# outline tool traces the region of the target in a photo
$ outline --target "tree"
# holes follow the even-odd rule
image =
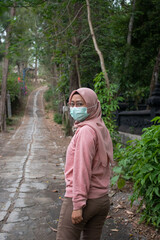
[[[100,59],[101,68],[104,75],[104,77],[106,81],[107,86],[109,89],[109,80],[108,75],[106,71],[104,60],[102,52],[101,52],[97,43],[97,42],[94,31],[92,24],[91,18],[90,7],[89,0],[86,0],[87,7],[88,17],[88,22],[90,29],[91,34],[93,41],[95,49]]]
[[[94,0],[90,1],[71,0],[53,1],[37,0],[33,1],[21,0],[0,1],[0,7],[13,7],[13,3],[16,2],[16,17],[12,23],[12,36],[9,49],[10,69],[17,65],[19,70],[20,75],[24,66],[27,67],[29,62],[37,62],[41,69],[45,69],[46,77],[51,84],[52,88],[57,95],[60,102],[67,100],[69,94],[72,90],[81,86],[93,88],[94,86],[93,80],[98,72],[106,71],[104,63],[107,63],[107,86],[111,83],[117,83],[120,87],[118,91],[125,94],[126,90],[132,93],[133,86],[140,88],[149,87],[151,77],[154,66],[160,39],[160,28],[159,23],[160,19],[159,14],[160,4],[159,0],[148,0],[144,1],[140,0],[125,1],[119,0],[98,1]],[[92,20],[89,12],[92,8]],[[2,48],[5,43],[1,43]],[[87,3],[87,12],[85,7]]]
[[[9,60],[8,56],[10,44],[11,28],[12,28],[11,21],[15,15],[15,6],[12,6],[10,12],[10,21],[6,30],[5,50],[5,52],[3,62],[2,82],[1,91],[1,97],[0,120],[0,128],[2,132],[5,131],[6,131],[6,90],[7,78],[8,74]]]
[[[73,34],[72,39],[72,44],[74,47],[73,53],[71,58],[72,58],[71,62],[71,66],[70,83],[70,93],[75,89],[77,89],[81,87],[81,81],[79,65],[79,59],[80,55],[79,52],[79,48],[81,40],[82,28],[82,19],[83,13],[82,9],[84,5],[81,3],[78,2],[74,4],[74,15],[77,16],[76,19],[77,24],[73,27],[71,23],[70,12],[71,14],[71,12],[68,6],[67,8],[68,12],[69,23],[71,26]],[[78,12],[77,10],[78,8]]]
[[[135,10],[135,6],[136,0],[133,0],[132,6],[133,4],[131,16],[129,21],[128,30],[127,40],[127,44],[128,50],[131,46],[132,36],[133,28],[134,18]],[[129,62],[129,51],[126,52],[125,68],[125,70],[128,66]],[[125,75],[125,72],[124,73]]]
[[[159,83],[158,82],[159,75],[160,65],[160,49],[158,50],[158,54],[156,60],[156,61],[153,72],[151,81],[150,86],[150,96],[151,96],[153,91],[155,87],[155,84]]]
[[[152,70],[154,66],[154,60],[157,55],[157,49],[159,48],[160,34],[159,35],[160,29],[159,23],[160,19],[159,12],[160,6],[160,2],[156,0],[145,0],[147,1],[140,0],[136,0],[135,5],[134,20],[134,24],[132,32],[132,46],[130,49],[130,62],[128,66],[128,70],[126,78],[128,82],[134,84],[137,82],[141,86],[149,86],[152,74]]]

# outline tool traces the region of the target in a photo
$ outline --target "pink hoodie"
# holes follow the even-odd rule
[[[73,202],[73,209],[76,210],[81,208],[85,206],[87,199],[92,199],[101,197],[107,194],[110,180],[110,165],[113,161],[113,151],[112,142],[108,130],[105,126],[101,117],[101,109],[100,104],[95,93],[91,89],[85,88],[81,88],[72,92],[69,100],[70,102],[74,93],[77,92],[82,96],[86,103],[87,107],[93,107],[92,109],[90,108],[90,114],[88,118],[84,121],[80,123],[76,122],[75,127],[77,128],[76,132],[69,145],[67,150],[65,172],[66,190],[65,197],[71,197]]]

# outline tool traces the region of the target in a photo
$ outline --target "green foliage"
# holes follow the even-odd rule
[[[127,85],[126,83],[127,89],[128,90],[124,91],[125,100],[130,100],[134,101],[134,108],[137,109],[138,109],[138,104],[141,103],[145,103],[145,100],[148,98],[149,94],[149,86],[140,86],[139,83],[138,81],[136,84],[128,83]],[[131,89],[134,89],[134,91],[131,91]]]
[[[59,124],[62,124],[62,115],[58,113],[55,113],[54,116],[54,121]]]
[[[58,98],[57,91],[50,85],[49,85],[47,90],[44,94],[44,98],[47,103],[45,107],[45,108],[47,111],[50,110],[55,110],[53,111],[58,112],[58,109],[57,109],[59,101]]]
[[[56,91],[57,91],[64,94],[65,95],[65,99],[69,98],[69,77],[67,73],[66,74],[66,70],[65,73],[60,76],[62,77],[60,77],[58,82],[57,85]]]
[[[112,137],[114,140],[115,136],[116,124],[115,122],[113,113],[118,109],[118,102],[123,100],[123,98],[118,96],[117,97],[118,87],[116,84],[110,84],[110,88],[109,89],[107,88],[103,73],[102,72],[96,76],[94,80],[94,88],[99,100],[101,104],[102,113],[102,117],[105,124],[109,130]]]
[[[12,74],[14,73],[10,74],[9,75],[7,81],[7,90],[9,93],[11,98],[11,102],[12,102],[16,99],[14,98],[19,98],[20,96],[20,86],[17,79],[17,74]]]
[[[18,7],[38,7],[36,6],[41,5],[45,2],[42,0],[33,0],[35,1],[31,0],[15,0],[17,1],[9,0],[3,0],[1,1],[0,2],[0,7],[4,7],[6,8],[11,7],[15,4],[13,3],[16,3]]]
[[[144,86],[148,86],[152,76],[153,68],[155,64],[155,60],[158,53],[160,37],[160,27],[159,23],[160,19],[160,15],[158,13],[160,9],[160,0],[136,0],[136,3],[134,19],[134,26],[132,34],[132,46],[129,50],[130,59],[129,60],[129,65],[127,69],[127,73],[124,80],[131,83],[140,82]],[[149,47],[150,51],[146,51]],[[123,83],[125,87],[125,82],[123,82]]]
[[[46,102],[50,102],[52,100],[53,96],[53,92],[51,87],[49,87],[47,91],[44,93],[44,97]]]
[[[139,206],[140,210],[143,204],[146,206],[142,213],[141,221],[145,221],[153,225],[158,228],[160,227],[160,150],[160,117],[157,117],[152,120],[155,124],[150,127],[144,129],[141,140],[129,141],[129,145],[125,148],[123,148],[118,144],[115,154],[115,158],[118,162],[118,166],[113,169],[115,175],[112,179],[112,184],[114,184],[122,179],[123,179],[123,183],[120,185],[123,185],[124,181],[130,179],[134,182],[133,193],[131,200],[131,204],[140,197],[141,199]]]

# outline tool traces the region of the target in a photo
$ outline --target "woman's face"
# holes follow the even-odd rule
[[[70,105],[70,107],[86,107],[86,104],[83,98],[78,94],[74,94],[72,97]]]

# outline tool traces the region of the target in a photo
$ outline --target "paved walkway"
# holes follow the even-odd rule
[[[45,87],[41,87],[33,92],[30,96],[28,102],[25,115],[21,125],[12,137],[5,142],[4,143],[1,136],[0,143],[0,240],[56,240],[56,231],[61,203],[64,192],[64,166],[66,146],[63,147],[61,137],[57,132],[56,124],[54,129],[51,131],[46,124],[46,120],[44,116],[43,97],[43,92],[45,91]],[[106,220],[101,240],[117,240],[146,239],[135,236],[129,233],[132,226],[120,217],[114,218],[113,217]],[[119,204],[119,199],[125,197],[120,195],[117,199],[117,204]]]
[[[43,92],[46,88],[42,87],[32,93],[29,99],[25,116],[21,125],[5,146],[1,143],[0,152],[0,234],[0,240],[6,239],[9,240],[39,240],[43,239],[47,240],[54,239],[56,234],[52,228],[56,228],[61,202],[62,202],[61,197],[64,186],[64,178],[63,174],[64,164],[64,155],[59,150],[54,138],[51,134],[45,123],[42,96]]]

